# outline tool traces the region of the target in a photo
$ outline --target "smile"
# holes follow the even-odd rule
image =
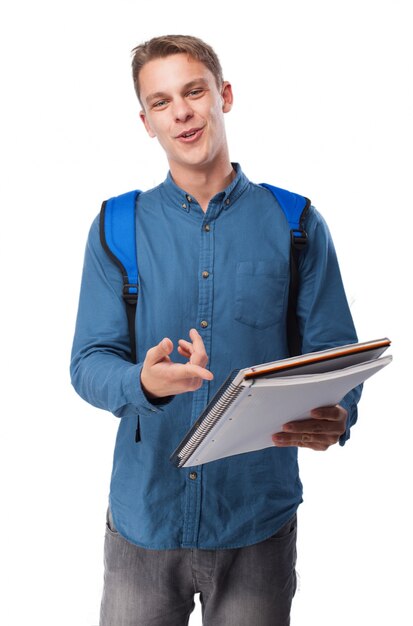
[[[190,129],[184,132],[177,136],[177,139],[185,143],[190,143],[197,140],[202,134],[203,132],[203,128],[196,128],[194,129]]]

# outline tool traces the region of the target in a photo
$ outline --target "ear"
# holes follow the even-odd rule
[[[222,85],[221,91],[221,95],[223,103],[223,111],[224,113],[228,112],[232,109],[233,99],[233,95],[232,88],[231,84],[227,81],[224,81]]]
[[[141,120],[143,123],[147,132],[151,138],[157,137],[155,133],[152,129],[145,113],[142,109],[139,115]]]

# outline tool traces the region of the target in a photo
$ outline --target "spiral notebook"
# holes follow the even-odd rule
[[[271,438],[274,433],[279,432],[285,422],[307,418],[312,409],[322,406],[336,405],[352,389],[366,380],[391,362],[392,356],[380,357],[392,342],[387,338],[357,343],[254,366],[233,371],[228,377],[170,457],[171,462],[177,467],[188,467],[202,464],[233,455],[263,449],[274,445]]]

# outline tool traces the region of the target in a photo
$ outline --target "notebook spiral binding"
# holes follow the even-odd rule
[[[217,398],[213,408],[208,411],[209,414],[203,413],[197,421],[198,426],[195,425],[195,429],[193,433],[178,455],[179,460],[178,467],[182,467],[187,460],[209,433],[214,425],[215,426],[221,418],[230,404],[235,400],[244,388],[242,385],[237,386],[229,382],[227,387],[223,390],[219,398]]]

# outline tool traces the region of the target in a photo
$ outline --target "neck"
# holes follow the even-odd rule
[[[175,164],[170,164],[171,174],[176,184],[195,198],[200,205],[204,212],[206,212],[209,202],[213,196],[222,191],[229,185],[236,175],[229,160],[224,163],[220,163],[213,167],[207,167],[181,168]]]

